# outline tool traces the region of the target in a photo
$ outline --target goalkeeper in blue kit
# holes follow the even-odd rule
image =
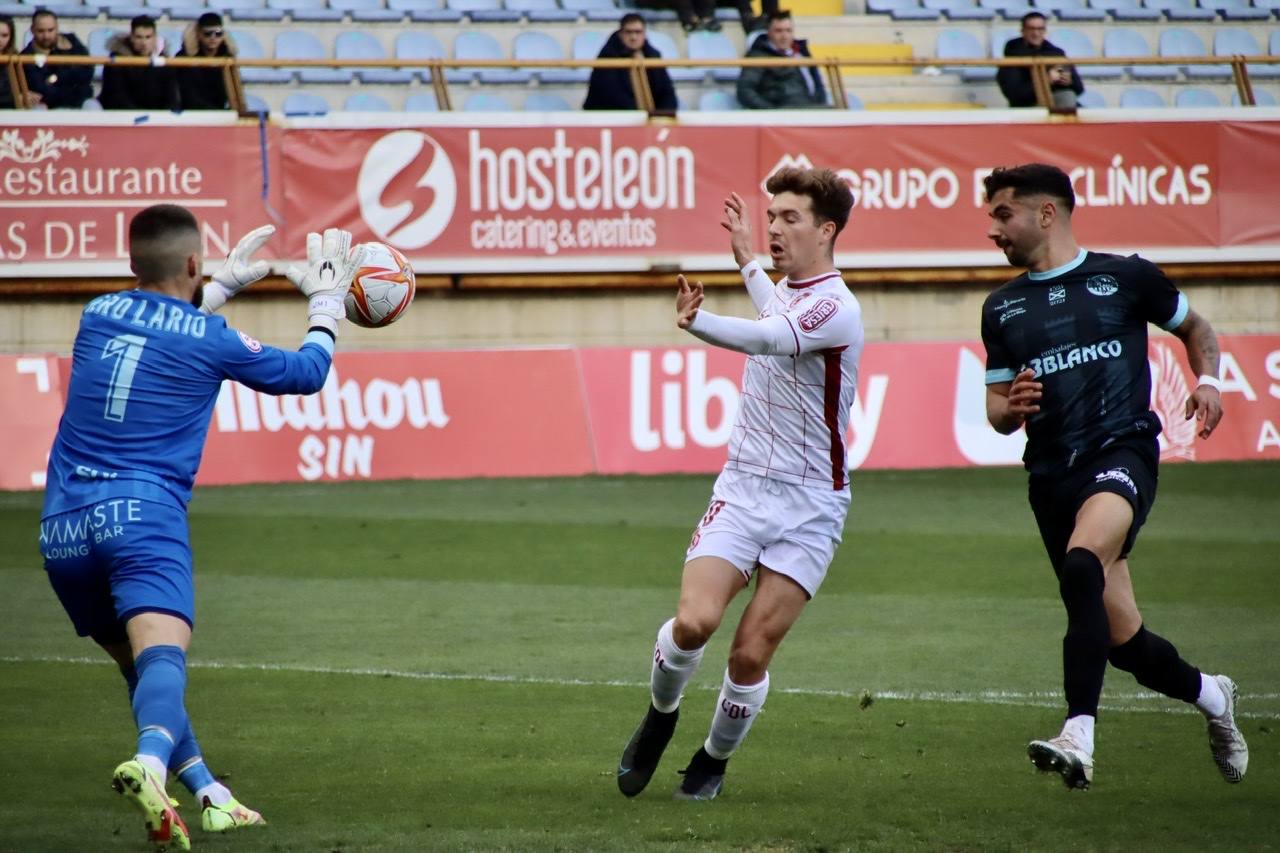
[[[273,348],[231,328],[214,312],[243,288],[267,275],[267,263],[250,260],[275,231],[268,225],[246,234],[207,284],[203,284],[201,238],[196,218],[182,206],[163,204],[143,209],[129,226],[130,267],[138,279],[135,289],[96,297],[85,307],[74,345],[66,405],[50,455],[39,542],[49,580],[79,635],[91,637],[117,662],[126,681],[138,732],[136,754],[115,769],[111,785],[143,813],[150,840],[159,848],[190,849],[190,835],[164,787],[171,770],[194,794],[204,830],[216,832],[264,823],[260,814],[241,805],[206,767],[184,706],[186,654],[194,623],[194,589],[186,510],[220,386],[227,378],[270,394],[311,394],[321,389],[329,370],[345,297],[364,250],[351,251],[351,234],[335,229],[307,236],[308,269],[291,268],[287,275],[308,299],[308,330],[297,352]]]

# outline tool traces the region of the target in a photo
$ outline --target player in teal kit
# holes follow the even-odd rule
[[[243,238],[207,285],[203,285],[200,231],[192,213],[177,205],[156,205],[139,212],[129,225],[130,266],[138,281],[134,290],[100,296],[86,306],[74,344],[67,402],[50,455],[39,542],[48,577],[80,636],[90,636],[115,659],[126,679],[138,732],[136,755],[116,768],[111,784],[143,812],[150,839],[160,848],[190,849],[189,832],[164,789],[169,768],[195,793],[205,830],[219,831],[262,823],[262,816],[238,803],[205,767],[185,710],[186,652],[194,623],[192,564],[186,511],[217,395],[225,378],[272,394],[311,394],[322,388],[330,365],[345,296],[364,250],[352,251],[350,234],[334,229],[308,236],[308,270],[290,269],[289,276],[308,299],[308,330],[299,351],[266,347],[214,314],[232,295],[267,274],[267,264],[249,260],[275,230],[266,225]]]

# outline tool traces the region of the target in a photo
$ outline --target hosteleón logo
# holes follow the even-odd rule
[[[366,154],[358,177],[357,194],[363,220],[380,239],[398,248],[412,250],[424,247],[439,237],[450,222],[455,208],[457,189],[454,168],[442,147],[431,137],[418,131],[402,130],[387,134],[372,145]]]

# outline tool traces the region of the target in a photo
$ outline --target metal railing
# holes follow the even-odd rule
[[[914,58],[849,59],[817,56],[809,58],[657,59],[650,58],[522,60],[405,59],[401,58],[345,60],[333,59],[272,59],[180,57],[164,58],[166,68],[222,67],[230,106],[242,114],[248,113],[240,68],[302,69],[307,68],[390,69],[425,69],[440,110],[453,109],[445,71],[451,69],[567,69],[622,68],[628,70],[638,108],[652,114],[657,112],[646,72],[651,68],[685,68],[816,67],[826,76],[835,109],[847,109],[848,103],[841,74],[844,69],[887,69],[951,68],[1029,67],[1038,105],[1053,111],[1049,69],[1056,66],[1230,66],[1233,83],[1242,105],[1254,106],[1256,102],[1247,65],[1280,65],[1280,56],[1234,56],[1142,57],[1035,57],[959,59],[930,57]],[[152,66],[151,58],[9,55],[5,67],[16,108],[27,108],[29,91],[22,65]]]

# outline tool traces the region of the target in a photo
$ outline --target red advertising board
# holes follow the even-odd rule
[[[271,397],[227,382],[215,408],[199,480],[202,484],[680,472],[709,473],[720,469],[738,403],[743,356],[720,349],[674,347],[339,353],[324,389],[312,397]],[[985,422],[984,351],[979,343],[871,343],[865,347],[847,441],[850,468],[895,469],[1019,464],[1024,442],[1023,432],[1001,437]],[[1160,455],[1170,461],[1280,460],[1280,335],[1221,337],[1224,420],[1209,440],[1199,439],[1182,410],[1193,380],[1180,341],[1162,336],[1151,340],[1152,406],[1165,424]],[[61,413],[63,376],[58,358],[39,356],[0,356],[1,439],[7,451],[0,459],[0,489],[41,488],[45,459]]]
[[[622,269],[672,264],[728,268],[732,261],[720,225],[723,198],[732,190],[746,195],[758,220],[757,250],[765,252],[765,179],[789,164],[829,166],[847,179],[857,203],[836,257],[842,267],[1002,264],[985,235],[981,179],[994,167],[1035,160],[1053,163],[1070,172],[1077,195],[1076,233],[1095,250],[1138,250],[1158,261],[1280,259],[1280,170],[1265,167],[1280,153],[1280,120],[1023,123],[936,122],[932,124],[587,126],[581,118],[555,125],[376,127],[153,124],[37,123],[25,114],[0,131],[0,276],[62,274],[125,275],[126,224],[133,212],[157,200],[190,206],[203,221],[206,256],[220,258],[240,234],[269,221],[281,230],[265,254],[282,263],[302,256],[306,232],[339,225],[362,239],[389,242],[431,272]]]

